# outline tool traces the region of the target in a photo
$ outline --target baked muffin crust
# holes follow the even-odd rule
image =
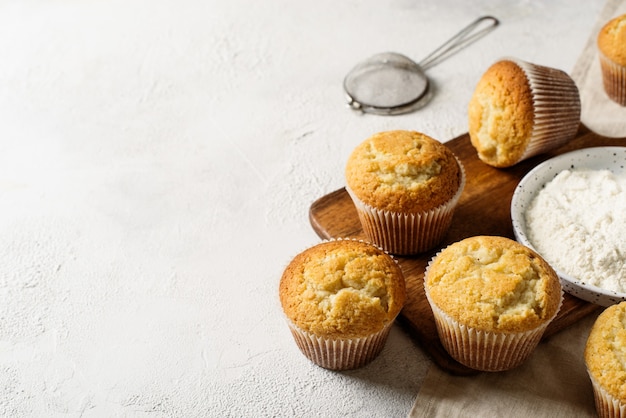
[[[531,87],[525,72],[515,63],[508,60],[502,60],[494,64],[483,74],[476,87],[468,107],[469,134],[471,142],[476,149],[481,160],[495,167],[508,167],[520,160],[530,141],[534,124],[534,107]]]
[[[379,331],[397,316],[405,302],[406,292],[404,277],[400,268],[393,258],[375,246],[357,240],[338,240],[321,243],[304,251],[295,257],[284,271],[279,288],[280,299],[284,312],[291,321],[304,330],[319,336],[342,338],[357,338]]]
[[[599,315],[590,332],[586,345],[584,355],[588,370],[598,384],[621,402],[626,404],[626,301],[622,303],[608,307]]]
[[[461,170],[455,156],[446,146],[424,134],[413,131],[397,130],[378,133],[370,137],[355,148],[348,160],[345,173],[348,186],[361,201],[377,209],[392,212],[415,213],[424,212],[446,203],[455,195],[461,184]]]
[[[431,301],[458,322],[480,330],[494,332],[522,332],[533,329],[553,318],[560,306],[562,295],[560,283],[557,274],[540,256],[530,249],[508,238],[487,236],[475,236],[452,244],[436,256],[428,267],[425,283]]]
[[[600,31],[598,35],[597,42],[598,48],[605,56],[619,65],[626,66],[626,14],[614,18],[607,23]]]

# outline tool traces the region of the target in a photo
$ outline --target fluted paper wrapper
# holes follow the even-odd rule
[[[597,55],[599,56],[603,85],[605,92],[610,99],[622,106],[626,106],[626,67],[618,64],[609,59],[601,52]]]
[[[477,329],[461,323],[450,316],[431,300],[426,280],[431,263],[439,253],[437,253],[427,265],[424,278],[424,288],[426,297],[434,316],[437,331],[442,344],[451,357],[460,363],[475,370],[492,372],[510,370],[522,364],[532,353],[540,341],[547,327],[557,315],[564,299],[562,293],[559,306],[551,318],[536,328],[525,332],[491,332]]]
[[[530,85],[535,110],[533,131],[527,147],[518,162],[558,147],[575,137],[580,124],[581,106],[579,91],[574,81],[566,73],[559,70],[530,63],[520,60],[508,58],[519,66],[525,73]]]
[[[355,369],[363,366],[375,359],[381,352],[387,340],[393,321],[391,321],[381,330],[368,336],[357,338],[329,338],[317,336],[302,329],[288,319],[287,321],[290,329],[296,343],[303,354],[312,362],[321,367],[332,370],[346,370]]]
[[[546,323],[536,329],[520,333],[496,333],[483,331],[461,324],[449,316],[435,305],[431,303],[437,330],[442,344],[451,357],[467,367],[482,371],[502,371],[514,368],[523,363],[534,350],[540,341],[548,324]]]
[[[461,180],[457,192],[449,201],[438,207],[425,212],[413,213],[392,212],[378,209],[361,201],[347,185],[346,188],[356,208],[363,231],[369,240],[391,254],[400,255],[407,255],[421,253],[433,248],[442,241],[451,224],[454,213],[465,184],[465,173],[462,163],[457,159],[461,175]]]
[[[615,418],[626,417],[626,405],[622,403],[605,390],[594,378],[589,372],[589,374],[592,384],[595,406],[599,418]]]
[[[601,418],[613,418],[626,417],[626,405],[620,402],[620,400],[615,398],[598,383],[590,373],[589,373],[594,395],[594,400],[597,414]]]

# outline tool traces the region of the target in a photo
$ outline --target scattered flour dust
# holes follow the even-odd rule
[[[526,214],[526,221],[529,240],[538,252],[556,269],[584,283],[591,284],[607,290],[626,292],[626,174],[615,174],[607,170],[574,169],[562,171],[540,191],[532,202]]]

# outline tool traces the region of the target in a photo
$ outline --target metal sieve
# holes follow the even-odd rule
[[[377,54],[356,65],[345,77],[343,85],[347,98],[348,105],[355,110],[368,113],[388,115],[395,115],[411,112],[425,105],[432,96],[432,90],[425,70],[437,64],[494,29],[500,22],[493,16],[483,16],[471,23],[423,59],[419,64],[404,55],[394,52],[386,52]]]

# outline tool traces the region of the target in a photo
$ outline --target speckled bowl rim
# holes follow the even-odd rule
[[[573,151],[554,157],[538,165],[525,175],[515,188],[511,203],[511,215],[513,230],[516,240],[522,244],[538,252],[531,243],[526,233],[525,211],[539,191],[560,172],[566,169],[578,168],[599,169],[607,169],[614,173],[621,174],[626,173],[626,146],[608,146],[585,148]],[[560,278],[563,288],[566,292],[583,300],[603,306],[608,306],[626,300],[626,293],[616,292],[585,283],[560,271],[557,267],[553,266]]]

